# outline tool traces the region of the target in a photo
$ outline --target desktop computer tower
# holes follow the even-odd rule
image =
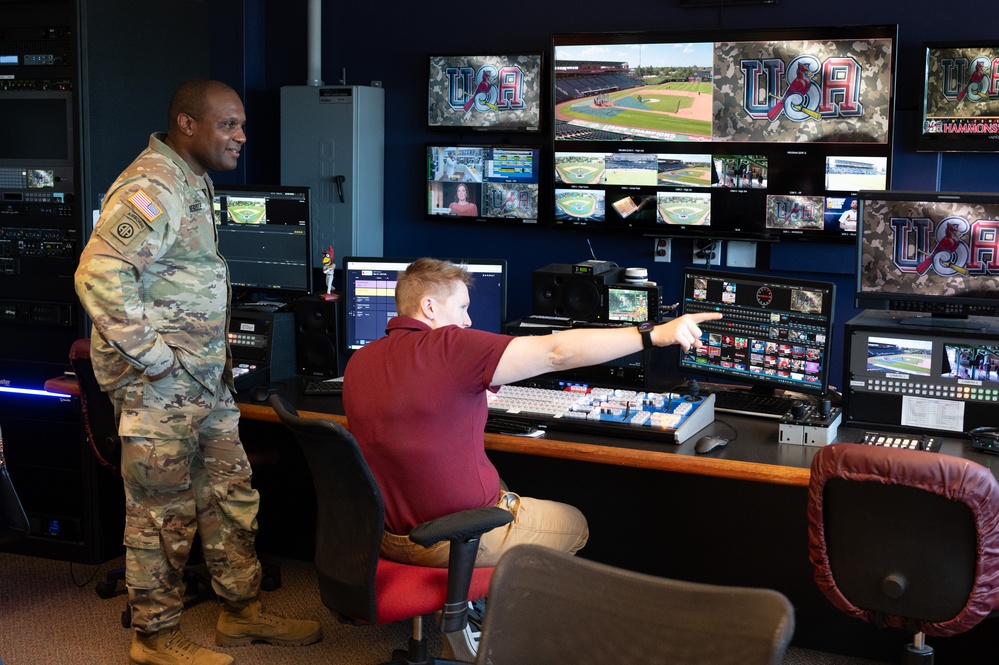
[[[313,256],[317,259],[327,247],[333,246],[336,259],[347,256],[381,256],[383,252],[383,195],[385,178],[384,139],[384,92],[382,88],[362,86],[284,86],[280,91],[281,184],[308,186],[311,190],[313,229]]]

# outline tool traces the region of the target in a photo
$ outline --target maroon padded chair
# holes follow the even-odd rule
[[[817,585],[829,601],[845,614],[884,627],[903,629],[913,635],[913,642],[904,648],[904,664],[932,664],[934,651],[925,641],[925,636],[942,637],[968,631],[999,608],[999,484],[990,470],[972,461],[938,453],[842,443],[823,447],[813,458],[808,498],[809,555]]]

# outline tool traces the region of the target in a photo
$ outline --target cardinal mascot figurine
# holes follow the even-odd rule
[[[333,282],[335,270],[334,253],[332,246],[329,246],[322,254],[322,270],[325,276],[326,288],[326,293],[322,298],[326,300],[335,300],[339,299],[338,294],[333,294]]]

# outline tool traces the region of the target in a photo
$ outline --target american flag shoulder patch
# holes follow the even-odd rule
[[[151,222],[162,214],[162,210],[157,206],[143,190],[140,189],[127,198],[127,199],[144,218]]]

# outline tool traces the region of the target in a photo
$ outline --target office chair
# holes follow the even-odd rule
[[[511,548],[500,560],[492,577],[476,664],[487,665],[548,665],[561,662],[576,665],[601,665],[615,662],[624,665],[779,665],[794,632],[794,611],[788,599],[777,591],[758,588],[723,586],[675,580],[629,571],[535,545],[521,545]]]
[[[121,442],[118,435],[113,403],[108,395],[102,391],[95,376],[90,356],[91,343],[89,338],[79,338],[71,346],[69,359],[80,390],[80,402],[86,438],[92,452],[101,465],[120,478]],[[188,599],[185,605],[189,606],[213,595],[210,576],[204,563],[193,562],[185,568],[184,578]],[[116,568],[107,572],[106,577],[95,584],[95,591],[101,598],[110,599],[119,593],[119,583],[125,580],[125,568]],[[280,586],[280,570],[276,565],[264,564],[264,576],[261,588],[272,590]],[[127,628],[131,626],[131,615],[127,605],[121,616],[121,624]]]
[[[384,525],[383,497],[354,437],[338,423],[322,418],[302,418],[278,393],[269,397],[270,404],[301,446],[314,480],[317,503],[316,547],[315,559],[322,602],[343,622],[357,625],[386,624],[412,618],[413,630],[406,649],[394,651],[391,662],[400,665],[453,662],[428,656],[422,625],[423,615],[442,610],[441,629],[445,633],[464,629],[467,619],[467,600],[485,597],[493,568],[473,568],[480,534],[513,521],[510,513],[494,506],[464,511],[416,526],[409,538],[426,547],[445,540],[450,541],[449,568],[432,568],[399,563],[379,557]]]
[[[843,613],[883,627],[902,628],[914,637],[904,650],[904,664],[931,665],[935,651],[925,642],[925,636],[947,636],[970,630],[999,606],[999,485],[990,470],[969,460],[938,453],[842,443],[823,447],[812,460],[808,500],[809,555],[816,583],[828,600]]]

